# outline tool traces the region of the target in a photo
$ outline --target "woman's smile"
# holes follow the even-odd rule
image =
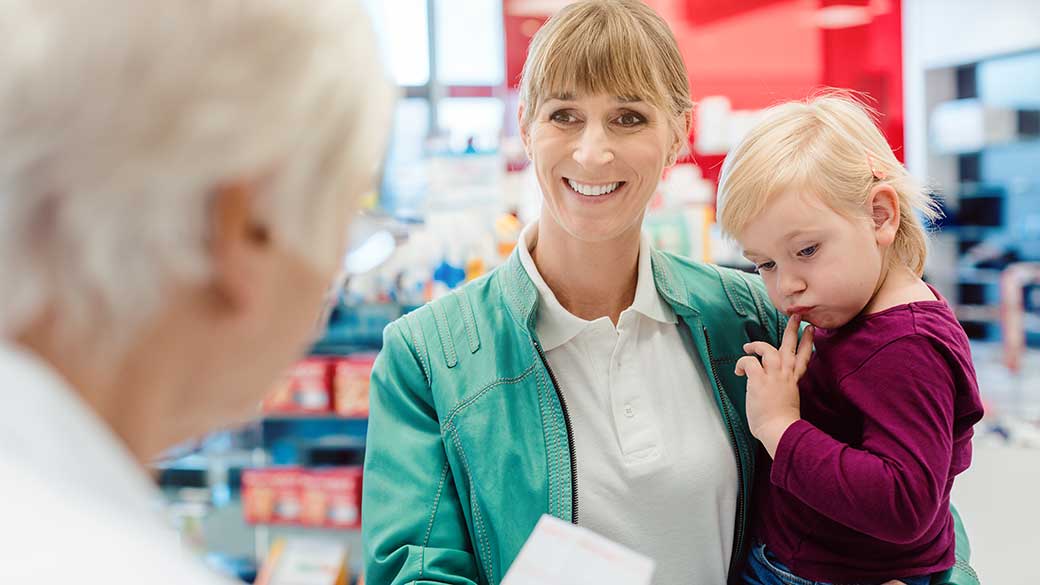
[[[628,183],[624,181],[619,181],[607,183],[591,183],[581,182],[565,177],[562,180],[563,188],[571,193],[575,198],[583,203],[593,205],[600,205],[622,196]]]

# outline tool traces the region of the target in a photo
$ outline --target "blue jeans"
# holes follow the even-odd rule
[[[755,544],[750,553],[744,570],[743,581],[744,585],[831,585],[833,584],[805,579],[794,574],[784,565],[762,544]],[[930,575],[911,577],[892,577],[908,585],[928,585],[930,581]],[[861,585],[879,585],[892,579],[885,580]]]

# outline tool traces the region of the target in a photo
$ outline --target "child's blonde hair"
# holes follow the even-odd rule
[[[830,91],[805,101],[788,102],[768,109],[762,119],[727,157],[721,173],[718,195],[718,219],[723,231],[737,237],[750,220],[763,209],[771,197],[789,189],[808,190],[835,210],[848,216],[859,216],[875,183],[884,182],[895,190],[899,197],[900,224],[892,247],[894,258],[921,276],[927,255],[927,235],[918,214],[932,221],[941,215],[937,205],[900,163],[875,123],[876,112],[855,99],[847,92]]]

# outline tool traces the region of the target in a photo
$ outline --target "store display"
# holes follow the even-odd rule
[[[300,520],[301,504],[300,481],[301,469],[297,468],[248,469],[242,473],[242,498],[244,519],[248,524],[297,524]]]
[[[321,528],[352,529],[360,529],[361,506],[362,469],[357,467],[308,470],[299,474],[298,479],[300,485],[302,505],[301,524]]]
[[[988,145],[1003,143],[1013,140],[1017,131],[1017,113],[1014,109],[991,107],[976,99],[963,99],[939,104],[932,113],[933,139],[936,149],[944,153],[976,152]]]
[[[1040,313],[1028,303],[1026,282],[1014,285],[1015,292],[1002,291],[1021,279],[1023,266],[1040,261],[1040,210],[1035,201],[1040,192],[1040,175],[1036,161],[1040,159],[1040,142],[1037,138],[1040,100],[1032,89],[1040,80],[1040,53],[1034,50],[1015,55],[989,57],[978,62],[939,67],[928,72],[927,98],[933,102],[927,119],[929,132],[928,153],[931,166],[938,171],[947,219],[934,239],[933,249],[949,251],[942,258],[943,264],[955,263],[953,270],[934,261],[928,273],[947,289],[942,292],[957,303],[956,312],[970,337],[981,342],[1001,342],[1008,350],[1002,361],[1015,370],[1024,347],[1040,345]]]
[[[369,376],[377,353],[361,352],[339,357],[332,356],[306,359],[297,364],[279,385],[263,402],[262,411],[267,415],[314,415],[325,414],[359,418],[368,417]]]
[[[350,572],[347,562],[349,552],[343,544],[314,539],[280,539],[273,546],[256,580],[256,585],[347,585],[350,581]]]
[[[376,354],[357,354],[335,360],[333,364],[334,373],[332,385],[334,412],[340,416],[351,417],[367,417],[368,411],[370,377]]]
[[[329,412],[331,405],[331,398],[329,388],[329,361],[321,358],[312,358],[300,362],[285,377],[263,402],[262,409],[264,413],[318,413]]]
[[[242,481],[243,518],[248,524],[305,526],[319,528],[356,529],[360,527],[360,518],[362,471],[361,467],[327,468],[310,469],[299,467],[254,469],[244,471]]]

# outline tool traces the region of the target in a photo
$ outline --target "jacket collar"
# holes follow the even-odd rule
[[[536,325],[539,338],[545,351],[550,351],[566,343],[577,336],[589,326],[590,322],[571,313],[561,305],[555,294],[541,276],[530,252],[538,239],[538,222],[532,222],[522,231],[516,250],[527,274],[531,279],[537,290],[539,307],[536,314]],[[652,268],[652,251],[647,237],[644,233],[640,240],[637,274],[637,283],[631,310],[645,317],[658,322],[672,324],[676,324],[676,314],[656,290]]]
[[[503,265],[496,270],[496,276],[500,281],[509,311],[516,321],[533,337],[537,322],[537,312],[540,298],[538,288],[525,268],[521,256],[520,246],[524,245],[522,239]],[[690,317],[700,314],[693,306],[686,284],[676,273],[675,261],[666,254],[650,246],[651,265],[656,289],[678,317]]]

